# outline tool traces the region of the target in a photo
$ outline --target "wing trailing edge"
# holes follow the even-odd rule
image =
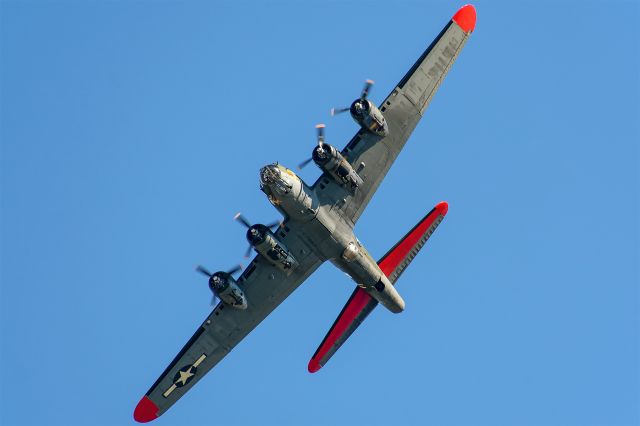
[[[351,335],[379,303],[361,288],[357,286],[308,364],[308,371],[315,374],[333,355]],[[415,257],[441,222],[448,211],[448,206],[447,202],[440,202],[390,250],[384,255],[377,264],[393,285]]]

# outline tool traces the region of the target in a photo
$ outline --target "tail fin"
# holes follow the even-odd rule
[[[378,304],[363,288],[356,287],[354,291],[310,361],[308,367],[309,372],[314,373],[324,366],[328,361]],[[433,209],[388,252],[382,258],[377,264],[393,285],[421,249],[443,219],[448,210],[447,202],[441,202]]]

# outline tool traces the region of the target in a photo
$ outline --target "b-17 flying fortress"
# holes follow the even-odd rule
[[[260,187],[269,201],[285,217],[282,222],[266,225],[252,224],[240,214],[235,217],[247,228],[247,241],[257,254],[237,278],[240,268],[212,273],[202,266],[197,269],[207,277],[210,289],[218,303],[182,349],[142,398],[133,412],[137,422],[149,422],[165,412],[226,355],[323,263],[328,260],[351,277],[357,286],[308,364],[308,370],[313,373],[321,369],[378,304],[395,313],[403,311],[405,304],[394,284],[446,215],[448,206],[442,201],[428,213],[377,263],[354,234],[354,226],[423,115],[432,98],[475,27],[476,13],[473,5],[465,5],[458,11],[381,104],[377,106],[368,98],[373,82],[368,79],[360,96],[347,108],[333,109],[332,114],[348,111],[360,128],[342,151],[326,142],[323,125],[317,126],[317,143],[310,158],[299,167],[313,162],[324,172],[312,186],[307,185],[291,170],[277,163],[264,166],[259,172]]]

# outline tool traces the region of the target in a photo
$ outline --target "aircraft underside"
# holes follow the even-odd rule
[[[339,150],[325,141],[324,125],[317,125],[317,143],[308,159],[298,167],[314,162],[322,172],[320,178],[309,187],[291,170],[278,164],[270,164],[259,170],[261,190],[284,217],[283,221],[267,225],[251,223],[239,213],[235,218],[247,228],[248,253],[255,250],[256,255],[244,270],[239,267],[213,273],[200,265],[197,270],[208,277],[213,309],[137,405],[134,412],[134,420],[146,423],[163,414],[215,366],[323,263],[328,260],[351,277],[356,284],[354,291],[309,362],[308,370],[313,373],[323,367],[379,303],[394,313],[403,311],[405,303],[395,288],[396,282],[442,221],[448,210],[448,204],[442,201],[431,210],[377,262],[352,232],[355,225],[425,112],[431,100],[475,28],[476,12],[472,5],[466,5],[459,9],[381,104],[375,105],[368,97],[374,81],[367,80],[359,98],[352,102],[350,107],[332,109],[332,114],[349,111],[359,129],[343,149]]]
[[[400,313],[404,308],[404,301],[363,245],[354,235],[353,226],[347,222],[339,209],[334,209],[332,204],[321,204],[314,190],[306,185],[294,172],[279,164],[272,164],[261,169],[261,188],[275,207],[286,217],[306,221],[300,236],[322,260],[329,260],[336,266],[351,277],[357,285],[364,289],[374,298],[393,313]],[[265,170],[269,170],[269,178],[264,178]]]

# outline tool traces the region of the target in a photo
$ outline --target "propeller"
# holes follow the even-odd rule
[[[207,269],[201,265],[199,265],[196,267],[196,271],[201,273],[204,275],[205,275],[210,278],[212,277],[213,273],[212,273]]]
[[[212,273],[207,269],[201,265],[196,266],[196,271],[201,273],[206,276],[210,279],[212,278],[214,274]],[[243,265],[239,264],[227,271],[226,272],[230,275],[232,275],[239,271],[243,269]],[[211,306],[215,306],[216,304],[216,299],[218,298],[216,292],[212,288],[212,293],[213,293],[211,301]]]
[[[330,111],[331,116],[336,116],[334,115],[340,114],[346,112],[350,110],[350,107],[345,107],[343,108],[331,108],[331,113]]]
[[[361,94],[360,99],[362,100],[366,100],[368,96],[370,90],[374,83],[374,81],[370,79],[366,80],[366,81]]]
[[[320,123],[322,124],[318,124],[314,127],[317,129],[317,136],[318,146],[322,148],[325,138],[324,134],[325,124]]]
[[[242,225],[248,229],[253,225],[239,212],[233,218],[242,224]],[[282,224],[282,220],[278,220],[268,224],[264,225],[268,228],[273,231],[273,229]],[[253,247],[250,243],[243,257],[248,258],[250,254]]]
[[[366,100],[369,94],[370,89],[374,85],[374,81],[370,79],[367,79],[363,88],[359,99],[362,101]],[[346,112],[350,110],[350,107],[346,107],[342,108],[332,108],[331,111],[331,116],[333,116]]]
[[[229,270],[225,271],[230,275],[232,275],[236,273],[237,272],[241,271],[244,267],[242,264],[239,264]]]
[[[312,157],[310,157],[302,162],[297,166],[298,170],[300,170],[307,166],[312,160]]]
[[[249,228],[251,227],[251,223],[239,212],[234,216],[234,220],[236,220],[238,221],[247,228]]]
[[[317,138],[318,146],[322,149],[324,144],[325,138],[324,134],[325,124],[320,123],[315,126],[317,130]],[[305,167],[313,160],[313,156],[305,160],[298,165],[298,169],[300,170]]]

